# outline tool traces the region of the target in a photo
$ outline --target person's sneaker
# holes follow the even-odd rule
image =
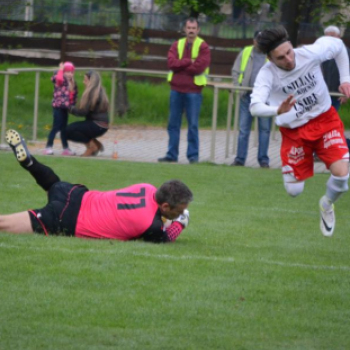
[[[261,163],[260,166],[262,168],[269,169],[270,167],[268,163]]]
[[[63,150],[62,155],[67,156],[74,156],[75,154],[76,153],[68,148],[67,148]]]
[[[48,147],[44,149],[43,154],[46,155],[53,155],[54,153],[52,148],[50,147]]]
[[[9,129],[6,133],[6,140],[9,145],[13,151],[15,155],[17,160],[26,167],[31,165],[32,161],[31,156],[24,139],[23,138],[16,130]]]
[[[173,163],[177,162],[177,160],[175,160],[165,156],[166,157],[158,158],[158,162],[166,162],[170,163],[174,162]]]
[[[245,165],[235,160],[231,165],[232,166],[243,166]]]
[[[324,200],[327,200],[323,197],[322,197],[319,202],[320,210],[320,227],[321,231],[324,236],[328,237],[332,236],[334,231],[335,225],[335,219],[334,206],[332,203],[330,209],[326,210],[324,207]]]

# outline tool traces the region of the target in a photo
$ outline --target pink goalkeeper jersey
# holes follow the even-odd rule
[[[88,191],[83,197],[80,210],[77,221],[75,236],[83,238],[100,238],[126,240],[137,238],[145,232],[151,225],[158,209],[158,205],[155,200],[155,193],[157,189],[153,185],[147,184],[137,184],[126,188],[106,192],[94,191]]]

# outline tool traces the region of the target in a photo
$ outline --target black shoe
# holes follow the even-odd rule
[[[195,164],[198,163],[198,159],[189,159],[189,163],[191,164]]]
[[[18,161],[19,162],[26,167],[31,166],[32,162],[31,156],[24,139],[23,138],[17,131],[9,129],[6,133],[6,140],[9,145],[13,151]]]
[[[262,168],[266,168],[266,169],[270,168],[269,164],[267,163],[261,163],[260,166]]]
[[[231,165],[232,166],[244,166],[244,164],[239,162],[235,160]]]
[[[158,158],[158,162],[162,162],[175,163],[178,161],[176,160],[175,160],[165,156],[166,157],[160,158]]]

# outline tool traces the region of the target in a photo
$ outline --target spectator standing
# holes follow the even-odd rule
[[[330,59],[322,63],[322,69],[325,81],[329,91],[332,92],[339,92],[338,89],[340,85],[340,79],[339,72],[338,68],[334,59]],[[336,26],[332,25],[324,28],[324,36],[330,36],[335,37],[341,39],[341,34],[340,29]],[[332,106],[338,111],[339,111],[341,103],[345,103],[347,99],[344,97],[331,96]],[[346,47],[349,58],[350,58],[350,50]]]
[[[198,35],[200,30],[198,22],[195,18],[186,19],[185,28],[186,37],[179,40],[173,43],[168,53],[168,67],[171,71],[168,75],[168,81],[171,87],[170,98],[170,112],[167,130],[169,137],[168,150],[165,157],[157,159],[160,162],[178,162],[180,134],[183,113],[185,110],[188,124],[188,130],[187,139],[188,143],[187,152],[187,158],[190,163],[197,163],[199,159],[199,138],[198,131],[199,117],[202,100],[202,89],[206,85],[210,62],[210,50],[208,45]]]
[[[78,92],[77,85],[74,79],[74,72],[75,68],[72,62],[67,62],[59,64],[59,70],[55,72],[51,79],[54,85],[54,90],[52,103],[53,111],[53,125],[48,137],[47,143],[44,152],[45,155],[53,155],[54,153],[52,148],[54,143],[54,138],[59,131],[63,149],[62,155],[74,155],[74,152],[70,150],[66,136],[65,130],[68,122],[68,109],[76,103],[77,96]]]
[[[239,54],[236,59],[233,66],[232,71],[233,84],[236,85],[248,87],[253,87],[257,75],[262,66],[266,63],[267,59],[265,54],[260,51],[257,44],[256,37],[260,31],[254,33],[253,45],[245,47]],[[248,151],[249,140],[253,118],[249,110],[251,99],[250,97],[251,91],[240,92],[239,126],[239,136],[238,141],[237,154],[233,163],[232,166],[244,166]],[[268,153],[271,125],[271,118],[262,117],[258,117],[258,127],[259,141],[257,158],[261,168],[269,168],[269,160]]]
[[[79,121],[69,124],[66,130],[66,135],[67,139],[76,142],[82,143],[86,145],[86,151],[81,155],[84,157],[93,156],[97,155],[99,151],[103,151],[104,148],[101,142],[96,139],[106,133],[109,127],[109,114],[108,116],[109,105],[108,98],[102,85],[100,73],[93,71],[89,71],[84,76],[83,82],[85,86],[84,92],[80,100],[78,107],[72,105],[69,109],[69,112],[78,117],[84,117],[85,121]]]

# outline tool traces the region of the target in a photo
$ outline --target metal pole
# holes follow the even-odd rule
[[[240,95],[238,91],[236,91],[235,106],[234,124],[233,133],[233,154],[236,154],[237,144],[237,132],[239,116],[240,97]]]
[[[216,86],[214,86],[214,94],[213,113],[212,125],[211,142],[211,146],[210,161],[214,163],[215,161],[215,140],[217,123],[217,119],[218,99],[218,87]]]
[[[33,131],[33,141],[36,141],[37,135],[37,130],[38,112],[39,93],[39,92],[40,72],[37,71],[35,74],[35,91],[34,110]]]
[[[277,141],[276,132],[276,127],[275,120],[276,122],[276,117],[273,117],[272,120],[272,139],[275,141]]]
[[[229,154],[230,133],[231,129],[232,114],[233,96],[233,90],[230,90],[229,95],[228,108],[227,115],[227,119],[226,138],[225,157],[226,158],[228,158]]]
[[[110,123],[112,126],[114,121],[115,107],[115,91],[116,77],[116,73],[114,70],[112,73],[111,89],[110,106]]]
[[[6,124],[7,112],[8,96],[9,76],[8,74],[5,74],[4,81],[4,86],[3,103],[2,120],[1,139],[1,145],[4,145],[5,147],[5,136]]]
[[[254,123],[254,147],[257,147],[258,143],[258,117],[253,117]]]

